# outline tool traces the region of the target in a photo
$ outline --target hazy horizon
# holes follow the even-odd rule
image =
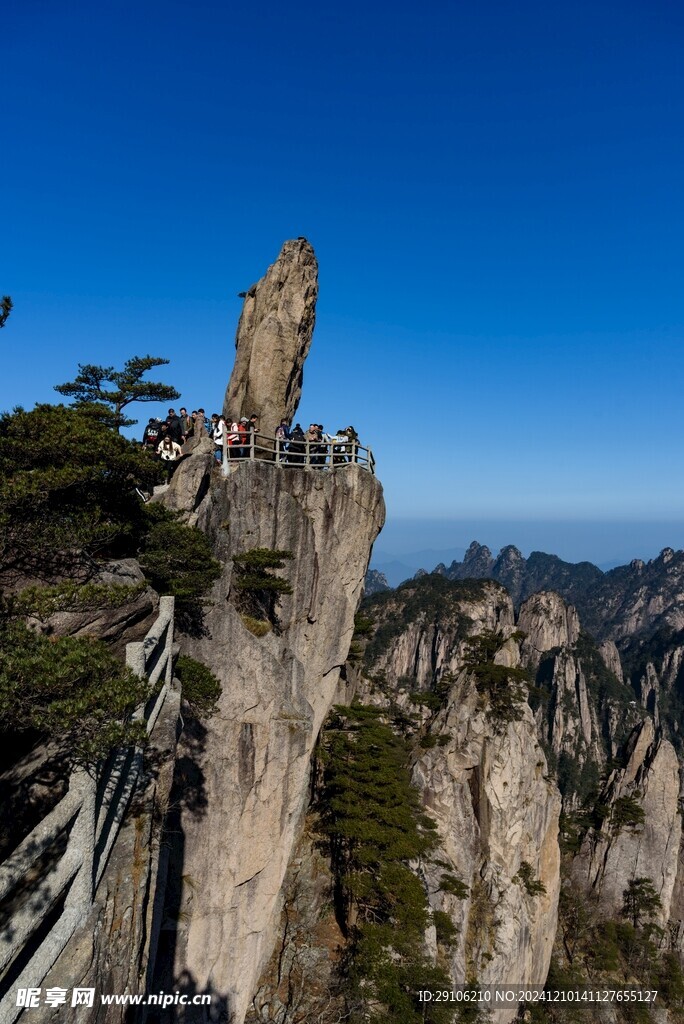
[[[684,522],[680,520],[619,520],[611,519],[581,520],[445,519],[401,518],[390,516],[375,545],[371,565],[395,561],[413,565],[412,556],[433,554],[437,557],[433,564],[421,564],[417,566],[430,570],[440,561],[445,561],[450,551],[459,559],[472,541],[487,545],[495,556],[502,547],[513,543],[527,558],[532,551],[543,551],[571,562],[589,561],[597,565],[626,564],[636,558],[647,560],[655,558],[664,547],[684,548]]]

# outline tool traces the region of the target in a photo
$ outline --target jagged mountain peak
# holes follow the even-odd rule
[[[492,552],[486,545],[482,545],[478,542],[474,540],[470,544],[464,556],[464,564],[486,559],[492,559]]]

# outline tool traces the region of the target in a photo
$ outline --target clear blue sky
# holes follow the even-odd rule
[[[308,236],[320,260],[322,288],[300,415],[333,428],[351,422],[375,449],[392,519],[683,521],[684,219],[684,7],[676,2],[479,2],[303,4],[264,3],[11,0],[3,9],[0,293],[11,293],[16,308],[3,333],[0,409],[58,399],[51,385],[73,378],[78,362],[120,363],[135,353],[170,357],[164,376],[182,391],[181,403],[218,410],[229,374],[241,292],[259,277],[288,237]],[[139,407],[142,424],[154,409]]]

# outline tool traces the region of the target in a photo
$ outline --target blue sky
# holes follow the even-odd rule
[[[231,368],[240,292],[260,277],[287,237],[308,236],[319,256],[321,288],[314,345],[307,365],[301,417],[333,428],[351,422],[375,450],[392,521],[546,521],[568,522],[667,521],[668,543],[679,546],[684,509],[682,370],[684,177],[684,8],[676,2],[437,2],[422,8],[407,3],[230,5],[216,2],[10,2],[3,7],[3,134],[0,293],[11,293],[16,308],[4,332],[0,408],[57,399],[51,385],[73,378],[78,362],[121,363],[131,355],[150,353],[171,358],[162,376],[182,391],[182,403],[218,410]],[[601,530],[572,550],[573,556],[612,559]],[[139,407],[142,424],[154,409]]]

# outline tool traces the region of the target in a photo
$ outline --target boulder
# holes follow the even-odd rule
[[[151,626],[157,614],[158,594],[145,584],[145,578],[137,560],[130,558],[104,563],[90,582],[103,585],[123,585],[136,588],[136,594],[119,604],[105,602],[99,607],[95,606],[71,611],[59,611],[42,620],[35,618],[29,620],[30,625],[39,632],[52,636],[88,636],[108,642],[115,651],[123,654],[126,644],[143,638]]]
[[[232,418],[257,414],[259,418],[259,430],[262,435],[273,439],[277,427],[283,417],[291,421],[298,406],[302,388],[303,365],[310,347],[315,321],[315,309],[318,290],[318,264],[312,247],[305,238],[285,242],[278,258],[261,280],[247,291],[237,331],[235,364],[226,392],[223,412]]]

